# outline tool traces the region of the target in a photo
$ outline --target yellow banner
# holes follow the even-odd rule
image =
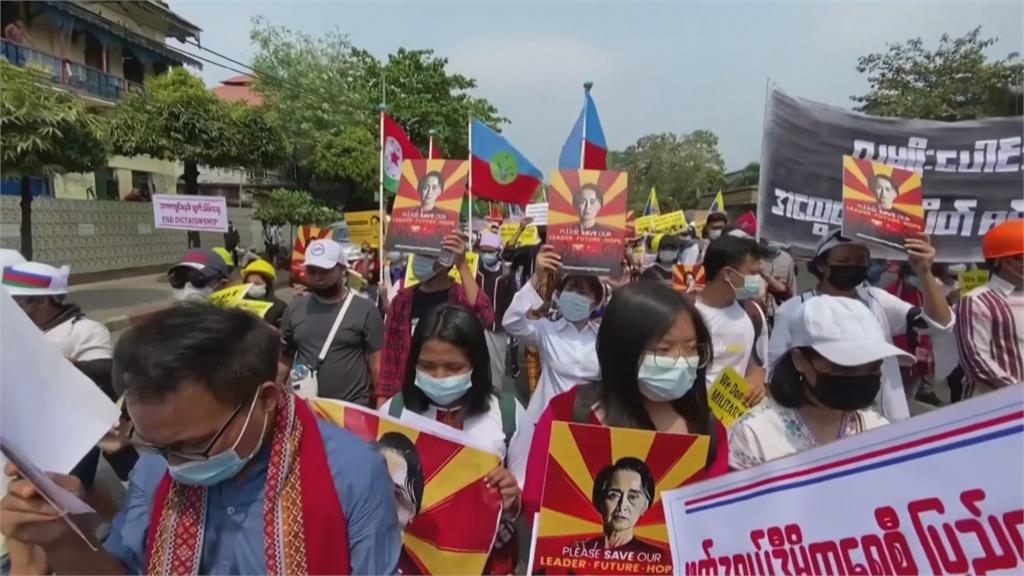
[[[525,228],[519,238],[518,246],[532,246],[540,243],[540,239],[537,226],[531,224]],[[519,222],[509,222],[502,225],[499,231],[502,239],[503,245],[511,247],[511,242],[519,228]]]
[[[356,246],[360,246],[364,243],[368,243],[373,248],[379,248],[379,240],[380,224],[378,211],[373,210],[369,211],[345,212],[344,216],[350,232],[351,240]]]
[[[408,261],[406,268],[405,282],[404,286],[409,287],[414,286],[421,282],[413,273],[415,254],[409,254]],[[470,268],[472,274],[475,276],[478,269],[478,254],[471,252],[467,252],[465,256]],[[458,283],[462,283],[461,277],[458,271],[457,267],[453,266],[450,270],[448,275]]]
[[[743,399],[750,386],[733,368],[726,368],[715,381],[708,395],[710,407],[715,416],[720,420],[725,427],[730,427],[749,410]]]
[[[677,234],[683,233],[687,227],[687,223],[683,210],[679,210],[667,214],[663,214],[655,217],[654,226],[656,233]]]
[[[639,236],[645,234],[655,234],[655,222],[659,215],[651,215],[649,216],[645,216],[637,217],[634,223],[635,233]]]
[[[257,315],[258,317],[263,318],[265,315],[273,305],[273,303],[264,301],[243,299],[236,304],[235,307],[248,311]]]
[[[961,294],[965,294],[970,291],[988,282],[989,278],[989,271],[985,270],[969,270],[958,273],[958,278],[960,285],[960,290]]]
[[[243,300],[245,295],[252,284],[241,284],[227,287],[212,294],[207,298],[207,302],[214,305],[222,307],[233,307]]]

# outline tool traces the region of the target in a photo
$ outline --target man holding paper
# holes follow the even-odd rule
[[[134,425],[128,440],[143,453],[131,476],[126,505],[114,520],[111,532],[101,551],[93,551],[26,479],[15,479],[0,506],[0,529],[9,538],[44,548],[53,573],[98,574],[146,573],[151,574],[245,573],[284,574],[394,574],[401,543],[390,479],[381,455],[346,430],[316,419],[308,406],[275,384],[279,339],[258,317],[242,310],[187,304],[162,312],[123,335],[114,353],[114,385],[124,396]],[[78,481],[66,475],[50,474],[58,484],[73,493],[81,493]]]

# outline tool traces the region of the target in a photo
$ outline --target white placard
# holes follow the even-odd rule
[[[227,232],[229,226],[226,202],[224,197],[212,196],[161,195],[153,195],[154,226],[159,229],[169,229],[208,232]]]
[[[1018,385],[759,466],[663,494],[675,574],[812,574],[1021,573],[1024,562],[1021,550],[1024,516],[1024,387]]]
[[[543,225],[547,225],[548,221],[548,203],[544,202],[545,203],[535,203],[527,205],[525,211],[525,217],[529,217],[533,218],[533,224],[541,226]]]

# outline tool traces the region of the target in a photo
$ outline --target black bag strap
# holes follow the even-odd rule
[[[509,448],[511,441],[515,434],[517,429],[516,406],[516,395],[510,391],[506,391],[500,394],[498,401],[506,450],[506,455]]]

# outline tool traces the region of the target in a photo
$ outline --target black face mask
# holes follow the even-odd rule
[[[324,299],[331,299],[337,296],[341,290],[340,284],[333,284],[323,288],[316,289],[311,287],[308,289],[317,296]]]
[[[845,291],[853,289],[868,279],[868,270],[866,266],[856,265],[829,265],[828,281],[836,288]]]
[[[854,376],[816,373],[816,386],[806,385],[810,392],[825,407],[842,411],[851,411],[863,409],[870,406],[879,392],[881,384],[881,374],[858,375]]]

